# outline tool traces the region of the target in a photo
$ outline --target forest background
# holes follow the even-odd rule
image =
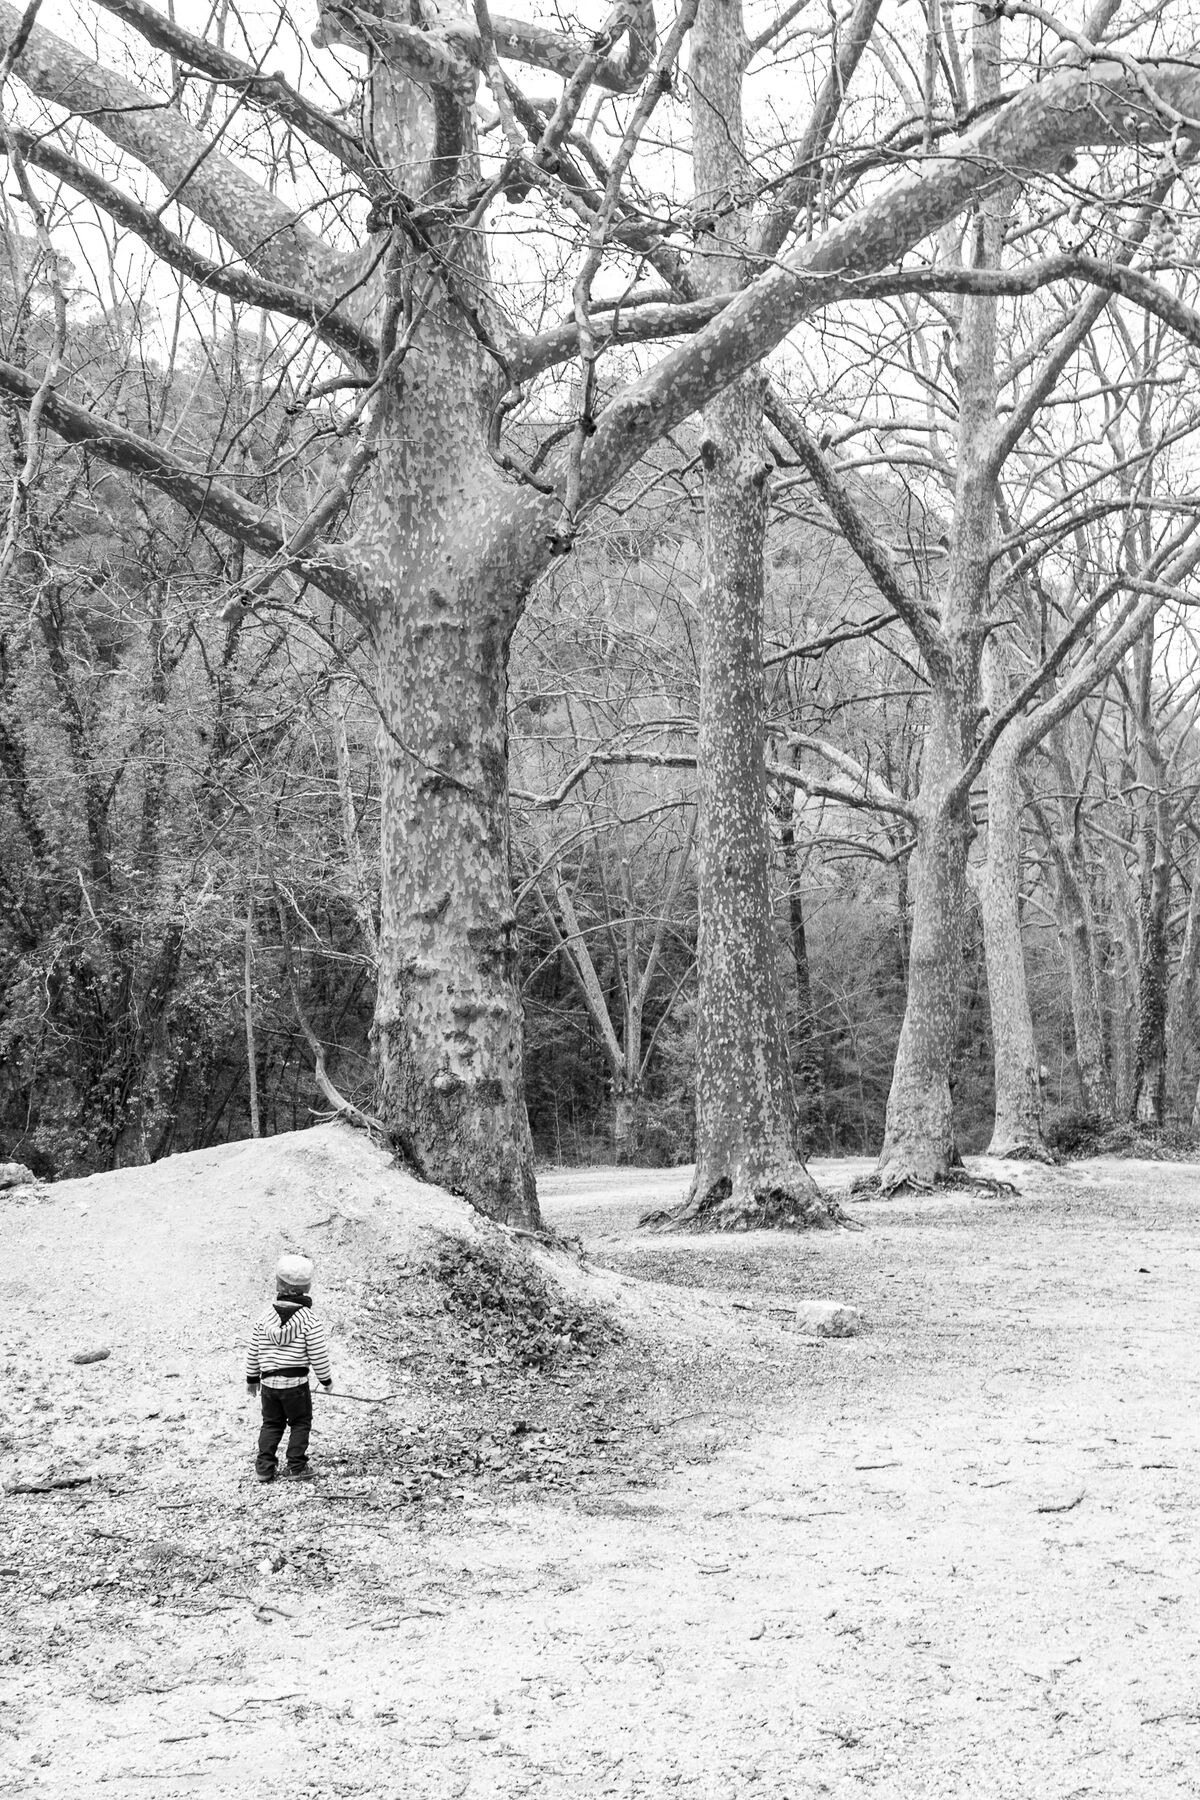
[[[369,1113],[376,1085],[370,1042],[380,953],[380,720],[365,629],[317,588],[285,576],[254,588],[255,555],[135,472],[36,429],[13,401],[0,451],[6,507],[0,635],[0,1151],[47,1177],[104,1169],[307,1122],[328,1109],[328,1082]],[[1151,272],[1178,318],[1067,274],[999,307],[1000,360],[1014,385],[1063,334],[1070,342],[1036,405],[1001,399],[997,416],[1026,409],[998,500],[1000,620],[989,627],[983,720],[1061,642],[1096,676],[1021,758],[1017,897],[1047,1143],[1067,1145],[1096,1115],[1190,1129],[1200,1073],[1194,997],[1200,960],[1199,748],[1190,555],[1200,359],[1179,323],[1197,297],[1187,120],[1151,153],[1132,127],[1115,168],[1057,169],[1000,224],[1009,236]],[[763,669],[775,959],[805,1152],[866,1154],[879,1149],[909,983],[913,904],[909,876],[931,692],[919,645],[846,524],[845,507],[926,603],[943,576],[955,525],[954,441],[963,419],[964,302],[927,290],[832,307],[771,362],[772,377],[803,415],[821,467],[774,444],[766,536]],[[694,1153],[697,992],[696,762],[706,472],[701,426],[692,419],[667,432],[581,521],[571,550],[538,581],[512,636],[507,714],[526,1098],[536,1151],[543,1160],[686,1162]],[[4,189],[0,357],[40,382],[50,368],[92,412],[214,474],[265,513],[302,520],[344,481],[356,452],[320,340],[131,249],[34,150],[48,138],[9,124],[9,161],[28,160]],[[780,108],[783,76],[797,117],[817,107],[829,69],[870,11],[860,97],[806,201],[810,219],[838,214],[837,177],[905,124],[918,151],[971,110],[962,66],[997,17],[930,3],[878,26],[879,10],[763,13],[752,154],[765,193],[803,131]],[[952,1081],[959,1148],[982,1150],[993,1134],[995,1062],[987,958],[989,791],[982,763],[970,786],[970,853]],[[502,454],[535,486],[596,399],[638,375],[643,351],[612,346],[601,378],[569,360],[505,400]],[[147,69],[101,33],[96,60],[117,56],[227,150],[278,177],[295,148],[164,53]],[[570,307],[577,244],[548,204],[531,246],[516,196],[491,248],[504,278],[545,321]],[[639,200],[660,233],[703,234],[687,165],[686,107],[665,100]],[[598,97],[576,152],[624,146],[633,99]],[[1131,616],[1112,570],[1132,570],[1161,603],[1105,668],[1102,654]],[[935,240],[934,261],[960,268],[983,208]],[[298,26],[271,12],[284,62],[312,75]],[[643,275],[629,221],[611,248],[627,290]],[[480,118],[484,137],[513,125],[503,103]],[[218,10],[221,43],[240,39],[234,9]],[[1071,47],[1066,27],[1038,57]],[[1031,55],[1027,30],[1006,74]]]

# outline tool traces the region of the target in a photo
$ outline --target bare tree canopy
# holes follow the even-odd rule
[[[685,58],[697,0],[659,19],[648,0],[620,0],[606,18],[568,31],[471,10],[327,5],[301,26],[285,12],[178,20],[141,0],[108,0],[79,14],[0,1],[0,135],[56,321],[48,342],[27,333],[28,277],[0,363],[0,388],[23,417],[24,448],[6,516],[9,559],[51,433],[159,491],[244,553],[223,602],[226,619],[288,612],[314,587],[368,637],[383,767],[375,1113],[410,1164],[501,1219],[536,1224],[507,817],[507,655],[530,591],[657,444],[770,358],[774,387],[765,398],[778,460],[798,460],[855,545],[946,703],[939,807],[904,801],[930,840],[917,854],[965,879],[962,824],[990,747],[1054,674],[1041,665],[978,734],[976,663],[989,628],[991,489],[1051,389],[1023,388],[998,433],[992,348],[1003,295],[1048,291],[1079,319],[1119,293],[1195,343],[1200,326],[1174,253],[1141,254],[1147,223],[1187,178],[1200,95],[1192,13],[1174,0],[1130,22],[1107,0],[1087,15],[1012,4],[978,22],[967,78],[955,19],[931,7],[923,29],[873,0],[813,25],[793,7],[740,33],[735,74],[763,96],[718,191],[695,173],[686,112],[703,86]],[[973,373],[959,394],[960,482],[980,486],[975,529],[956,533],[957,600],[940,614],[860,519],[842,476],[783,389],[806,335],[875,306],[891,293],[944,309]],[[210,323],[261,314],[291,383],[298,441],[325,454],[319,477],[294,483],[264,464],[251,502],[246,457],[122,418],[120,395],[93,395],[69,356],[63,255],[109,260],[109,296],[156,314],[160,334],[205,341]],[[951,1150],[942,1075],[905,1108],[939,1115],[940,1159]],[[1171,588],[1181,572],[1169,559],[1142,578]],[[946,1035],[940,1000],[926,1030]]]

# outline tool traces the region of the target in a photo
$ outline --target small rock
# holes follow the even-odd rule
[[[1081,1486],[1063,1490],[1059,1493],[1046,1496],[1036,1506],[1035,1511],[1040,1514],[1054,1514],[1072,1511],[1082,1503],[1086,1490]]]
[[[813,1333],[819,1336],[840,1338],[858,1335],[863,1329],[864,1321],[862,1312],[855,1306],[836,1302],[818,1301],[799,1301],[795,1308],[795,1323],[800,1330]]]
[[[36,1178],[32,1171],[21,1163],[13,1161],[0,1163],[0,1190],[21,1186],[35,1184]]]
[[[70,1359],[73,1364],[84,1365],[95,1363],[107,1359],[111,1354],[110,1348],[104,1347],[86,1351],[82,1351],[75,1354]]]

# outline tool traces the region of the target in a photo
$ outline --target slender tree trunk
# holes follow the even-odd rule
[[[994,1054],[995,1092],[994,1127],[988,1155],[1048,1160],[1041,1130],[1041,1072],[1029,1003],[1019,910],[1020,828],[1023,800],[1018,773],[1022,747],[1019,729],[1008,729],[997,744],[988,765],[988,855],[980,872],[979,886]]]
[[[1184,1084],[1189,1049],[1194,1039],[1197,996],[1197,978],[1200,973],[1200,842],[1198,842],[1193,864],[1185,931],[1175,983],[1172,990],[1166,1025],[1167,1066],[1166,1071],[1167,1110],[1169,1115],[1179,1118],[1190,1117],[1191,1095],[1185,1095]]]
[[[788,894],[789,933],[795,977],[797,1006],[793,1068],[795,1073],[799,1106],[799,1131],[802,1148],[811,1150],[825,1122],[824,1070],[816,1023],[802,894],[793,820],[796,790],[782,801],[780,816],[781,843]]]
[[[877,1173],[885,1191],[906,1185],[926,1187],[947,1176],[957,1162],[950,1080],[958,1027],[970,814],[964,801],[951,805],[946,796],[963,764],[963,741],[957,706],[945,694],[934,691],[922,759],[921,791],[917,803],[917,835],[909,876],[912,900],[908,994],[887,1108],[884,1144]]]
[[[244,1012],[248,1076],[250,1131],[253,1138],[261,1137],[261,1125],[258,1096],[257,1063],[253,1003],[252,960],[252,908],[248,905],[244,933]]]
[[[1051,896],[1067,966],[1074,1040],[1075,1064],[1082,1112],[1105,1124],[1113,1119],[1113,1095],[1106,1054],[1094,917],[1088,873],[1073,818],[1069,832],[1057,833],[1044,809],[1035,802],[1033,811],[1048,851]],[[1064,794],[1070,792],[1074,776],[1060,743],[1053,746],[1054,761]]]
[[[1166,804],[1159,795],[1152,803],[1154,815],[1153,846],[1149,856],[1149,868],[1144,872],[1139,903],[1139,950],[1137,984],[1137,1027],[1134,1045],[1132,1111],[1138,1122],[1154,1128],[1162,1123],[1165,1110],[1167,1068],[1166,1033],[1169,983],[1168,910],[1171,878],[1172,824]]]
[[[1113,1093],[1105,1052],[1105,1038],[1094,946],[1096,938],[1081,871],[1058,869],[1055,888],[1069,976],[1076,1063],[1082,1109],[1088,1115],[1107,1122],[1113,1117]]]
[[[899,978],[902,986],[907,987],[909,968],[909,857],[903,854],[897,861],[897,905],[896,934]]]

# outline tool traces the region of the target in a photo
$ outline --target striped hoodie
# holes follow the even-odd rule
[[[307,1385],[310,1368],[324,1386],[332,1380],[327,1334],[323,1323],[311,1311],[311,1295],[286,1294],[279,1297],[254,1322],[248,1347],[246,1373],[248,1384],[261,1380],[264,1386],[272,1388],[293,1388]]]

